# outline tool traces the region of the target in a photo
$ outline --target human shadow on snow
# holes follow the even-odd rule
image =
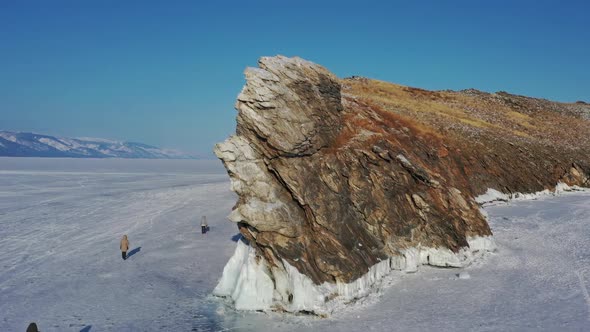
[[[139,252],[140,252],[141,248],[142,247],[138,247],[130,251],[127,255],[127,259]]]

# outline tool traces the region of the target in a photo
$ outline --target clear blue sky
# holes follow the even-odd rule
[[[562,101],[590,100],[590,6],[587,1],[318,1],[120,1],[0,0],[0,129],[37,132],[65,136],[88,136],[128,140],[208,154],[214,143],[222,140],[235,130],[234,101],[244,82],[242,73],[246,66],[255,66],[259,56],[280,54],[300,56],[323,65],[341,77],[359,75],[429,89],[454,89],[475,88],[491,92],[499,90]]]

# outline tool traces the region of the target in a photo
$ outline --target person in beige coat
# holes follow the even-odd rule
[[[123,260],[126,260],[127,256],[127,252],[129,248],[129,242],[127,236],[128,235],[124,235],[120,243],[120,248],[122,252],[122,256]]]

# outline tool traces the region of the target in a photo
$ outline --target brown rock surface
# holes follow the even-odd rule
[[[278,56],[260,58],[259,67],[246,69],[247,83],[240,94],[236,106],[238,112],[236,134],[216,147],[216,153],[226,166],[239,199],[230,216],[260,256],[265,258],[271,269],[284,269],[283,262],[287,262],[316,283],[350,282],[366,273],[370,267],[388,257],[399,256],[404,249],[420,246],[451,249],[454,253],[467,246],[469,237],[492,235],[490,229],[473,198],[491,187],[506,193],[535,192],[554,187],[560,181],[573,185],[588,186],[590,171],[590,105],[576,103],[566,104],[502,93],[489,94],[475,90],[453,91],[429,91],[362,78],[339,79],[322,67],[301,59]]]

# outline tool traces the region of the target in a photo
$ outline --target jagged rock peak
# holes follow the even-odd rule
[[[248,135],[245,131],[250,131],[259,137],[265,144],[261,148],[268,157],[312,154],[326,145],[339,129],[341,120],[339,114],[342,110],[339,80],[323,67],[302,59],[278,56],[261,58],[259,62],[260,68],[247,68],[245,72],[247,83],[238,97],[236,107],[239,111],[238,120],[238,134]]]

